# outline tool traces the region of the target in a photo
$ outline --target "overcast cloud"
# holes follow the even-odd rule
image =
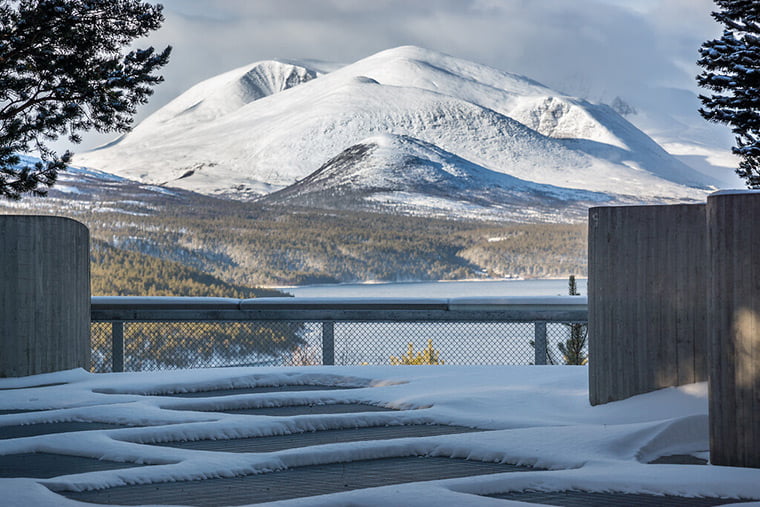
[[[349,63],[385,49],[411,43],[530,77],[559,90],[594,100],[610,100],[616,96],[634,99],[651,86],[669,86],[696,90],[695,82],[697,49],[703,41],[720,35],[720,27],[709,15],[716,5],[710,0],[164,0],[166,22],[161,30],[139,45],[174,46],[173,58],[163,72],[166,82],[159,86],[151,102],[140,111],[138,121],[200,80],[239,66],[265,59],[316,59]],[[101,136],[88,136],[79,151],[103,141]]]

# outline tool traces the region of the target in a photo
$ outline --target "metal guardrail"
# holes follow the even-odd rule
[[[312,322],[321,324],[321,364],[335,365],[335,323],[533,323],[534,365],[547,364],[547,358],[551,358],[547,349],[547,323],[586,323],[588,318],[586,297],[578,296],[543,297],[425,298],[260,298],[254,299],[147,297],[92,297],[91,317],[92,323],[110,323],[111,371],[123,371],[125,363],[125,323],[191,322],[238,323],[297,323]]]

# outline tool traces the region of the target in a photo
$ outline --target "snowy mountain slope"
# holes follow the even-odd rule
[[[735,173],[739,160],[730,151],[735,141],[729,127],[704,120],[698,113],[701,103],[696,93],[691,90],[661,87],[644,89],[639,95],[620,99],[624,106],[625,118],[652,138],[669,153],[691,167],[718,180],[718,185],[722,188],[741,188],[746,185]]]
[[[582,219],[589,205],[596,205],[611,201],[611,197],[605,194],[538,184],[486,169],[430,144],[407,136],[383,134],[363,140],[346,149],[309,176],[286,188],[261,198],[261,203],[292,204],[321,208],[376,209],[381,206],[409,212],[410,201],[430,214],[444,214],[455,207],[460,215],[476,217],[493,216],[518,220],[525,214],[526,207],[534,210],[533,218],[543,215],[547,219]]]
[[[399,86],[412,86],[457,97],[493,110],[517,120],[540,133],[550,137],[587,139],[626,148],[625,141],[618,138],[583,109],[593,105],[561,95],[547,87],[526,77],[501,71],[416,47],[407,46],[382,52],[356,63],[351,67],[384,84]]]
[[[0,202],[0,213],[51,214],[76,218],[81,220],[92,229],[99,229],[103,226],[99,222],[97,216],[102,214],[113,213],[128,217],[158,215],[164,208],[173,206],[179,202],[184,202],[211,199],[206,196],[176,189],[171,189],[130,180],[119,176],[92,169],[73,167],[67,167],[66,171],[60,172],[56,184],[48,190],[46,198],[37,198],[25,197],[18,201],[8,201]],[[22,164],[34,164],[40,160],[34,157],[22,156]]]
[[[588,140],[596,143],[576,143],[573,147],[587,152],[593,156],[611,159],[615,163],[629,163],[636,167],[648,167],[660,177],[694,186],[715,185],[714,181],[694,172],[691,168],[669,156],[658,144],[606,105],[596,105],[580,99],[564,96],[526,77],[504,72],[420,48],[408,46],[382,52],[354,64],[351,69],[365,74],[384,84],[403,86],[411,81],[412,86],[458,97],[494,110],[518,121],[544,135],[555,138]],[[624,150],[605,150],[603,145],[610,145]]]
[[[270,193],[302,180],[345,150],[377,135],[388,134],[413,138],[490,171],[537,183],[610,194],[627,200],[658,201],[702,199],[712,181],[667,154],[657,144],[607,106],[599,106],[559,94],[527,78],[420,48],[403,47],[385,51],[323,75],[311,67],[266,61],[232,71],[195,86],[137,126],[133,132],[99,150],[78,155],[75,162],[143,181],[239,198],[250,198]]]

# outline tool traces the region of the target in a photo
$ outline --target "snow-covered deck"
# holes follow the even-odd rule
[[[708,457],[707,396],[705,383],[667,389],[594,408],[588,402],[587,367],[539,366],[444,366],[379,367],[367,366],[341,367],[237,368],[110,374],[93,374],[78,370],[0,381],[0,431],[17,425],[57,421],[82,421],[131,426],[0,439],[0,454],[55,453],[131,463],[149,463],[154,465],[58,475],[49,479],[15,478],[0,479],[4,505],[85,505],[50,491],[79,491],[128,485],[242,476],[281,469],[410,456],[452,458],[535,467],[533,471],[499,473],[360,489],[323,496],[282,501],[282,505],[508,505],[507,501],[480,495],[529,490],[579,490],[685,496],[724,497],[728,503],[760,498],[760,470],[711,466],[646,464],[658,457],[677,454]],[[265,452],[224,452],[143,444],[173,440],[233,439],[345,428],[361,428],[401,425],[426,424],[464,426],[493,431],[440,434],[424,437],[330,443]],[[215,411],[238,407],[269,407],[333,403],[371,405],[395,410],[277,416]],[[183,392],[302,385],[327,387],[302,390],[244,391],[226,397],[213,392],[188,398],[170,394]],[[14,410],[40,410],[36,412],[10,413]],[[213,479],[206,482],[213,491]]]

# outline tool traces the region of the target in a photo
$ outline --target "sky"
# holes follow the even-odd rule
[[[697,90],[694,77],[700,72],[695,63],[701,42],[719,36],[722,28],[709,15],[716,7],[711,0],[249,0],[163,0],[166,21],[161,29],[138,43],[136,47],[173,45],[172,61],[163,69],[164,80],[149,103],[140,109],[137,122],[201,80],[243,65],[266,59],[312,59],[350,63],[388,48],[410,44],[425,47],[514,73],[523,74],[560,91],[596,101],[611,101],[616,95],[634,101],[650,87],[663,86]],[[115,136],[88,135],[76,151],[87,150]]]

